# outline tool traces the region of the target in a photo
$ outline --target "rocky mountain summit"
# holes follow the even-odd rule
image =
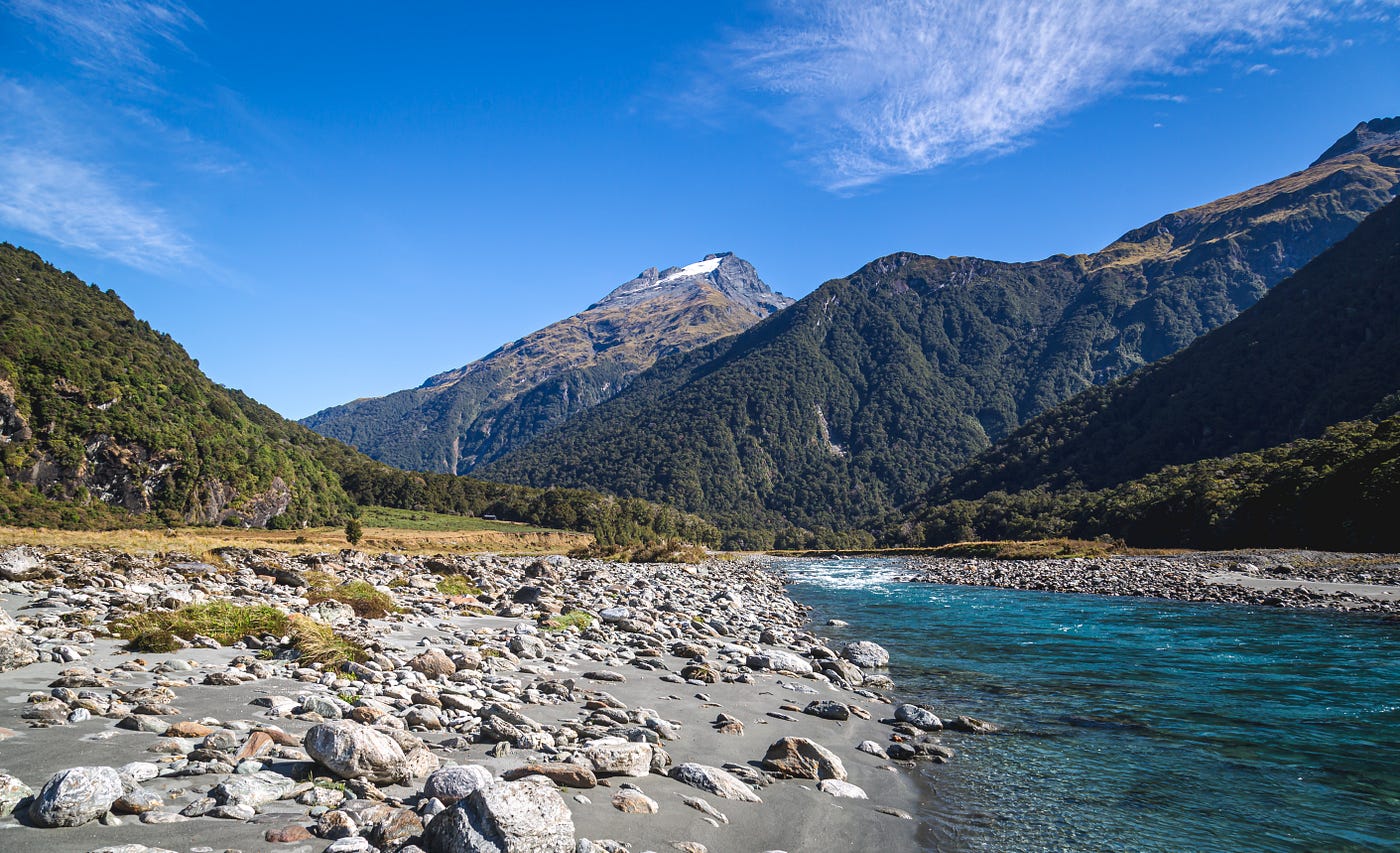
[[[419,387],[376,398],[359,400],[316,413],[302,422],[319,433],[347,442],[374,458],[405,469],[465,473],[499,456],[562,421],[618,394],[635,375],[666,356],[688,351],[742,331],[793,302],[769,289],[749,263],[731,253],[718,253],[682,267],[649,268],[581,312],[513,342],[468,365],[430,377]]]
[[[631,565],[560,557],[304,555],[222,548],[208,563],[185,554],[129,554],[24,547],[0,551],[0,593],[12,618],[1,621],[0,726],[0,826],[7,850],[311,849],[333,853],[516,850],[603,853],[650,850],[858,849],[873,839],[884,849],[915,849],[922,789],[908,771],[918,762],[946,762],[955,739],[995,730],[991,724],[890,698],[889,653],[870,641],[829,645],[808,629],[806,610],[785,597],[782,578],[758,563],[716,560],[696,565]],[[120,633],[142,651],[124,651],[108,630]],[[162,642],[156,627],[180,625]]]

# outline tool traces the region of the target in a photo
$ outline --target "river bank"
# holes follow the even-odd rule
[[[1252,551],[1200,552],[1153,556],[1114,556],[1087,558],[1009,560],[917,557],[903,561],[908,570],[900,579],[912,582],[969,585],[1033,591],[1161,598],[1182,601],[1392,613],[1400,612],[1400,555],[1356,554],[1293,550],[1256,550]]]
[[[808,612],[785,595],[782,580],[759,562],[714,560],[696,566],[620,564],[564,558],[308,554],[223,549],[211,563],[187,555],[20,548],[0,553],[0,667],[0,845],[9,850],[88,851],[122,844],[131,850],[278,849],[348,853],[372,850],[462,850],[481,840],[557,851],[915,849],[928,842],[922,820],[933,795],[915,764],[945,761],[969,733],[945,733],[929,709],[895,702],[882,648],[859,642],[829,645],[808,630]],[[199,634],[169,652],[127,652],[105,630],[115,622],[218,601],[266,606],[325,624],[365,651],[339,673],[297,657],[291,637],[252,634],[226,646]],[[388,596],[395,612],[365,615],[349,604],[310,594],[328,582],[337,588],[359,581]]]
[[[1151,853],[1203,850],[1358,853],[1400,847],[1400,830],[1393,821],[1400,790],[1400,635],[1390,614],[1311,608],[1184,602],[1143,596],[1066,594],[965,584],[908,583],[909,567],[904,559],[783,560],[790,596],[813,607],[814,625],[836,617],[850,624],[819,629],[835,645],[859,635],[894,648],[890,673],[909,699],[997,721],[1000,734],[961,740],[957,760],[932,770],[939,793],[927,818],[947,850],[991,852],[1130,850]]]

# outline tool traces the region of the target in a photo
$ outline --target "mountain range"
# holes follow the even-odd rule
[[[664,502],[706,516],[728,531],[731,545],[767,546],[777,529],[823,535],[914,501],[964,463],[1029,420],[1088,388],[1121,378],[1228,322],[1394,197],[1400,181],[1400,136],[1389,119],[1359,124],[1307,169],[1249,190],[1167,216],[1127,233],[1099,252],[1020,263],[899,253],[876,260],[846,278],[828,281],[797,303],[741,333],[657,362],[614,398],[575,416],[478,470],[482,476],[534,485],[569,484]]]
[[[1400,199],[1371,215],[1355,230],[1230,323],[1207,334],[1182,351],[1107,386],[1091,389],[1032,421],[952,475],[887,531],[887,541],[923,545],[962,539],[1112,535],[1139,544],[1178,547],[1310,546],[1355,550],[1400,548],[1400,531],[1393,514],[1400,505]]]
[[[666,356],[682,353],[740,332],[793,302],[767,288],[749,263],[731,253],[718,253],[683,267],[649,268],[585,310],[502,347],[465,366],[433,376],[418,387],[375,398],[361,399],[313,414],[301,422],[319,433],[353,445],[369,456],[405,469],[465,473],[497,458],[558,423],[616,395],[639,373]]]

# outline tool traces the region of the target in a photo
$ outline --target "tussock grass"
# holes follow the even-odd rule
[[[188,641],[199,635],[209,637],[226,646],[249,636],[284,635],[288,627],[288,616],[277,609],[266,605],[240,605],[226,601],[215,601],[210,603],[189,605],[173,611],[144,612],[122,618],[109,626],[112,633],[127,640],[127,650],[154,653],[174,651],[181,646],[176,637]]]
[[[364,581],[352,581],[338,586],[312,586],[307,596],[309,603],[316,603],[331,600],[350,606],[359,617],[366,618],[381,618],[391,613],[402,612],[392,596]]]
[[[197,635],[211,637],[226,646],[250,636],[259,637],[266,635],[289,637],[302,662],[337,669],[352,661],[358,662],[367,659],[367,652],[362,646],[336,633],[331,626],[300,615],[288,615],[268,605],[241,605],[226,601],[217,601],[204,604],[191,605],[172,611],[143,612],[115,621],[109,627],[114,634],[127,640],[126,647],[131,652],[162,653],[175,651],[182,647],[179,639],[190,641]]]
[[[518,533],[526,532],[533,533],[557,532],[551,529],[517,522],[481,519],[477,517],[372,506],[362,508],[361,521],[366,529],[373,528],[438,532],[469,532],[488,531]]]
[[[580,610],[576,610],[550,617],[541,624],[544,629],[550,631],[562,631],[574,627],[582,631],[591,626],[595,617],[590,613]]]
[[[233,547],[249,549],[268,548],[294,554],[334,552],[346,547],[343,527],[282,530],[194,527],[99,530],[65,530],[25,527],[0,527],[0,546],[31,545],[95,550],[110,549],[128,553],[207,555],[221,548]],[[563,553],[594,541],[590,534],[547,530],[502,522],[482,522],[499,526],[472,530],[423,530],[377,527],[366,521],[360,549],[369,552],[392,551],[407,555],[491,552],[505,554]],[[200,557],[218,567],[220,560]]]
[[[339,669],[351,662],[362,662],[369,656],[363,647],[336,633],[332,627],[304,616],[294,615],[288,619],[288,631],[299,654],[299,660],[307,664],[318,663],[327,668]]]
[[[439,580],[436,588],[441,593],[451,596],[475,596],[482,593],[482,589],[471,582],[467,577],[460,575],[449,575]]]

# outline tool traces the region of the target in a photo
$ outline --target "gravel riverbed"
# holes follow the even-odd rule
[[[1010,560],[924,557],[910,559],[904,581],[972,585],[1054,592],[1157,597],[1172,600],[1395,613],[1400,610],[1400,555],[1354,554],[1290,550],[1206,552],[1158,556],[1120,556],[1093,558]]]
[[[810,631],[806,610],[784,595],[782,578],[759,561],[714,559],[698,565],[636,565],[553,557],[370,555],[353,551],[315,555],[224,549],[208,563],[186,554],[134,554],[22,547],[0,551],[0,849],[19,851],[407,851],[722,851],[918,849],[927,836],[918,815],[933,795],[915,765],[952,759],[959,738],[980,736],[996,727],[948,710],[895,701],[884,648],[859,641],[832,648]],[[129,652],[105,630],[112,622],[211,601],[269,605],[331,626],[366,649],[363,660],[336,671],[300,660],[289,636],[247,636],[227,647],[200,635],[167,654]],[[339,584],[362,580],[391,595],[402,612],[366,619],[344,603],[308,601],[311,578]],[[438,589],[449,576],[457,582],[455,596]],[[549,618],[578,611],[559,628]]]

